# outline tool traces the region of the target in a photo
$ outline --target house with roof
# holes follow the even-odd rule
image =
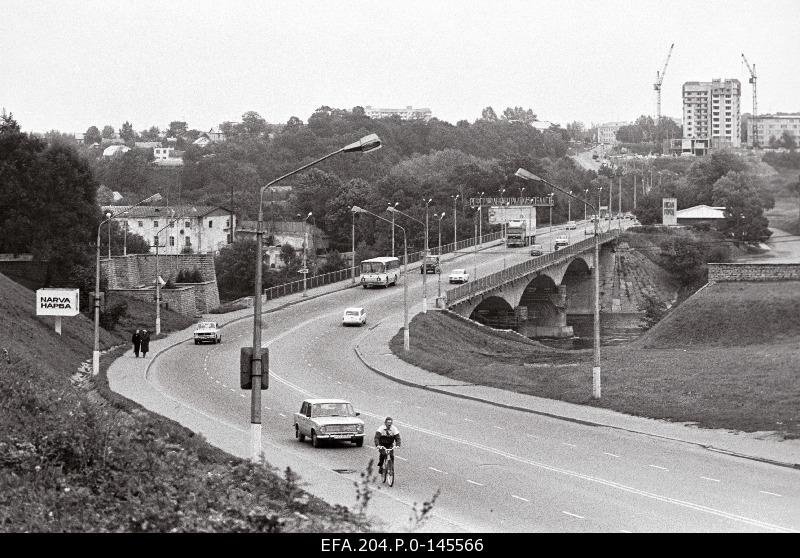
[[[138,141],[134,143],[134,147],[140,149],[150,150],[156,148],[161,148],[161,141]]]
[[[154,159],[153,164],[157,166],[181,166],[184,164],[183,159],[183,151],[179,151],[171,147],[159,147],[161,146],[153,148]]]
[[[310,260],[325,253],[329,247],[330,242],[326,232],[310,223],[301,221],[273,221],[266,220],[263,224],[265,253],[265,261],[269,267],[278,269],[285,266],[279,256],[281,246],[288,243],[293,247],[298,257],[302,256],[304,244],[308,239],[308,256]],[[247,239],[255,241],[257,237],[257,221],[243,221],[237,227],[235,232],[237,241]],[[269,239],[271,239],[271,243],[267,246]]]
[[[233,219],[233,228],[236,229],[236,215],[223,206],[204,206],[176,205],[174,206],[141,206],[132,208],[116,219],[128,232],[142,236],[151,246],[150,252],[156,254],[156,243],[159,247],[159,254],[173,255],[186,252],[197,253],[216,253],[224,246],[231,243],[231,219]],[[102,206],[103,213],[109,211],[113,213],[124,211],[125,206]]]
[[[678,225],[688,226],[689,225],[708,224],[715,225],[724,221],[725,217],[724,213],[726,208],[722,207],[703,205],[698,205],[693,207],[683,209],[676,211],[676,216]]]
[[[102,155],[105,157],[111,157],[129,152],[130,148],[124,145],[110,145],[104,149]]]

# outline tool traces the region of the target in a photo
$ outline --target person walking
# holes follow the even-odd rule
[[[140,348],[142,352],[144,358],[146,358],[146,355],[149,350],[150,334],[145,328],[142,332],[141,337]]]
[[[138,358],[139,356],[141,341],[141,333],[139,329],[136,329],[135,333],[133,334],[132,339],[133,349],[135,354],[135,358]]]

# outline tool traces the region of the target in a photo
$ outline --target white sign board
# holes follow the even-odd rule
[[[71,317],[79,314],[79,289],[43,288],[36,291],[36,315],[41,316],[64,316]]]
[[[662,198],[662,225],[677,225],[677,217],[676,213],[677,209],[677,198]]]
[[[488,208],[488,222],[491,224],[505,224],[511,221],[526,221],[531,230],[535,230],[536,222],[536,207],[532,206],[493,206]]]

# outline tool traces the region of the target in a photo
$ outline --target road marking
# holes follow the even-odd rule
[[[575,444],[567,443],[562,442],[562,446],[563,445],[571,447],[578,447]]]
[[[511,496],[514,498],[527,502],[529,502],[531,501],[527,499],[513,494]]]
[[[464,418],[464,421],[469,422],[476,422],[473,420],[468,418]]]
[[[779,494],[766,491],[758,491],[765,494],[774,496],[779,497],[783,497]]]
[[[443,415],[445,415],[446,417],[447,413],[440,411],[439,410],[438,414]]]
[[[400,456],[395,456],[395,458],[403,461],[408,461],[408,459]]]
[[[242,399],[243,398],[245,398],[248,396],[245,394],[241,394]]]
[[[613,457],[618,458],[621,456],[611,453],[607,452],[603,452],[604,454]]]
[[[585,517],[575,514],[566,511],[562,511],[562,513],[567,515],[570,516],[581,519],[585,519]]]
[[[650,464],[647,466],[654,468],[666,471],[668,471],[669,470],[665,468],[660,466]]]
[[[227,385],[223,383],[222,386],[224,388],[228,388],[228,387]]]
[[[337,384],[341,385],[343,383],[340,381],[336,381]]]
[[[447,474],[447,473],[438,469],[429,466],[428,469],[433,470],[433,471],[445,474]]]
[[[216,380],[214,381],[218,384],[220,384],[222,383],[218,380]]]
[[[700,478],[706,480],[714,482],[722,482],[718,479],[711,478],[709,477],[701,476]]]
[[[500,430],[504,430],[505,429],[501,427],[494,425],[496,426],[492,426],[496,429]]]
[[[280,413],[278,414],[282,417],[286,417],[286,415],[282,413]]]
[[[231,391],[235,393],[236,391],[236,389],[232,388],[230,388],[230,392]]]
[[[526,436],[531,438],[534,439],[538,439],[538,437],[531,434],[526,434]]]
[[[471,480],[467,479],[467,482],[477,486],[486,486],[482,484]]]
[[[402,404],[402,402],[398,400],[395,400],[392,402]]]

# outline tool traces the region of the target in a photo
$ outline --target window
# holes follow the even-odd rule
[[[174,228],[175,226],[175,221],[170,221],[169,226],[170,228]]]
[[[169,239],[169,246],[175,246],[175,238],[174,236],[170,236]]]
[[[138,227],[143,227],[143,221],[138,221]]]
[[[226,237],[227,240],[227,244],[231,244],[231,235],[229,232]]]
[[[158,235],[153,237],[154,238],[153,242],[153,246],[157,246],[159,243]]]
[[[209,228],[213,228],[213,220],[209,220],[208,224]]]
[[[184,228],[191,228],[191,222],[189,221],[185,221]]]
[[[187,236],[186,238],[185,236],[185,246],[191,246],[191,238]]]
[[[159,226],[159,222],[157,221],[153,221],[153,227],[156,228]]]
[[[230,227],[230,219],[226,219],[226,225],[225,225],[226,227]]]

